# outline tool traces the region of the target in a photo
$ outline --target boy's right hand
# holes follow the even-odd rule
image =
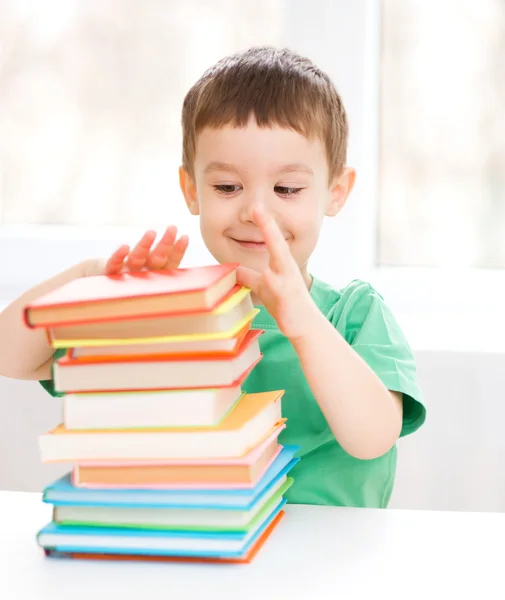
[[[153,247],[157,232],[147,231],[132,249],[126,245],[121,246],[107,259],[90,259],[77,264],[30,289],[0,312],[0,376],[17,379],[34,380],[52,380],[52,365],[54,361],[54,349],[48,343],[44,330],[33,330],[26,327],[23,316],[26,305],[77,278],[98,275],[112,275],[127,271],[138,271],[150,269],[177,268],[180,264],[188,245],[188,236],[182,236],[177,240],[177,227],[169,226],[158,243]]]
[[[147,231],[132,250],[128,245],[122,245],[106,260],[101,259],[86,261],[84,276],[101,275],[112,275],[127,271],[137,272],[143,270],[171,269],[179,266],[188,246],[188,236],[184,235],[177,239],[177,227],[169,226],[156,246],[152,248],[156,235],[156,231]]]

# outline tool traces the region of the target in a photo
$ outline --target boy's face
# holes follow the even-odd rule
[[[200,215],[200,227],[205,244],[218,263],[237,262],[256,271],[262,271],[268,267],[269,257],[259,229],[252,216],[254,207],[260,205],[273,216],[308,284],[307,262],[315,248],[324,216],[334,216],[345,202],[354,182],[354,171],[348,169],[333,182],[329,182],[327,161],[324,146],[319,139],[310,140],[295,131],[279,127],[259,128],[254,119],[244,128],[227,126],[217,129],[205,128],[197,138],[193,181],[181,167],[180,174],[181,186],[191,213]]]

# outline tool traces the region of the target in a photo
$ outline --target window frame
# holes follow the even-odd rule
[[[379,139],[380,125],[381,19],[382,0],[367,0],[368,12],[365,21],[367,48],[365,55],[365,105],[363,117],[365,124],[365,131],[370,144],[363,140],[365,159],[365,169],[368,193],[364,195],[364,208],[361,219],[366,247],[363,269],[367,277],[388,300],[390,305],[408,320],[415,313],[428,324],[445,315],[451,328],[460,319],[473,320],[476,313],[481,314],[484,301],[490,320],[499,318],[505,295],[505,269],[444,267],[392,267],[378,265],[376,251],[379,243],[377,221],[379,198],[379,188],[378,177],[380,166]]]

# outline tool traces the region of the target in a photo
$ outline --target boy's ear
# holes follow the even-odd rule
[[[346,167],[340,175],[333,181],[331,188],[331,199],[327,207],[325,215],[328,216],[335,216],[342,210],[354,186],[356,177],[356,170],[350,167]]]
[[[192,215],[199,215],[199,206],[197,196],[196,185],[193,179],[183,166],[179,167],[179,179],[180,187],[185,199],[188,208]]]

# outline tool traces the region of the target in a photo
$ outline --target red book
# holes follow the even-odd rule
[[[190,268],[153,271],[129,272],[116,275],[102,275],[76,279],[32,302],[24,308],[24,316],[27,326],[32,328],[56,326],[66,324],[89,323],[137,317],[173,314],[185,314],[212,310],[236,285],[236,263]]]
[[[227,386],[239,379],[244,372],[253,368],[262,357],[258,338],[264,330],[249,330],[240,345],[231,353],[225,355],[212,353],[206,354],[185,355],[105,356],[83,356],[74,358],[72,349],[68,350],[65,356],[57,360],[53,367],[54,386],[57,391],[67,393],[117,391],[213,388]]]

